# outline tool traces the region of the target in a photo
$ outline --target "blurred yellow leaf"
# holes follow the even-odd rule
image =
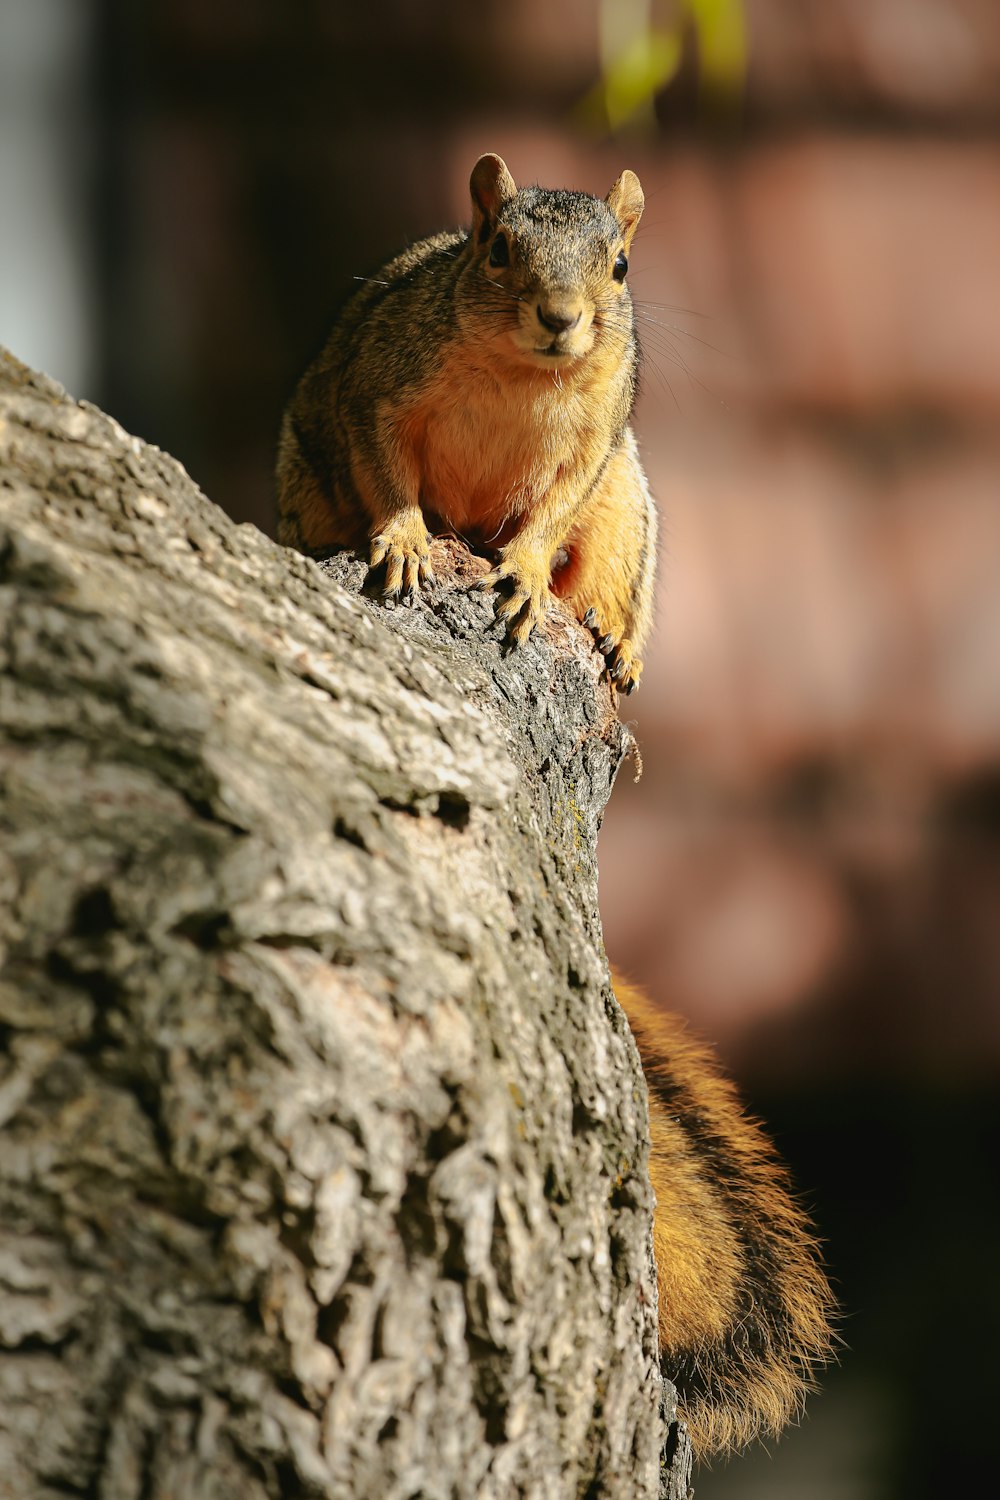
[[[627,124],[655,126],[654,100],[668,86],[682,66],[687,36],[693,33],[697,48],[699,75],[703,90],[717,102],[739,98],[747,66],[747,35],[743,0],[674,0],[674,24],[666,26],[652,24],[652,3],[622,6],[621,0],[604,0],[602,33],[615,39],[604,60],[603,74],[574,110],[578,123],[592,130],[616,132]]]
[[[685,0],[684,8],[689,14],[697,39],[702,82],[719,90],[734,94],[740,92],[746,71],[748,56],[747,34],[743,0]]]
[[[609,126],[614,130],[621,127],[641,108],[651,103],[653,99],[675,76],[680,66],[683,53],[683,40],[679,30],[674,32],[648,32],[638,37],[613,62],[604,81],[605,107]]]

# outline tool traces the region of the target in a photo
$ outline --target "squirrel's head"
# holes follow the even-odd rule
[[[631,301],[626,286],[629,249],[645,203],[638,177],[626,169],[603,200],[584,193],[533,187],[519,190],[501,157],[488,153],[477,160],[470,179],[473,219],[470,243],[471,259],[462,283],[458,315],[470,330],[482,325],[493,350],[537,368],[562,369],[587,355],[598,343],[625,350],[633,341]]]

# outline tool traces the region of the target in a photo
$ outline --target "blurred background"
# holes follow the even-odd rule
[[[997,1256],[1000,1041],[1000,6],[993,0],[377,0],[362,5],[254,0],[0,0],[0,340],[183,461],[208,494],[238,518],[272,529],[271,467],[280,408],[345,291],[406,241],[467,219],[467,173],[482,150],[499,150],[519,180],[605,192],[626,164],[641,175],[647,205],[629,273],[646,348],[638,434],[664,519],[657,629],[641,691],[628,702],[646,767],[638,785],[623,774],[602,832],[602,902],[612,959],[713,1039],[791,1162],[820,1228],[844,1310],[842,1357],[801,1426],[775,1447],[698,1476],[697,1500],[897,1500],[977,1493],[993,1449],[995,1351],[1000,1341]]]

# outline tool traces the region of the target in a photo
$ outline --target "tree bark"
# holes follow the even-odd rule
[[[644,1090],[634,1043],[610,991],[596,900],[595,840],[617,768],[630,747],[584,632],[560,613],[516,656],[501,650],[490,599],[466,587],[480,565],[456,544],[434,544],[440,585],[411,609],[389,610],[363,596],[364,565],[346,555],[320,567],[227,520],[175,462],[6,355],[0,357],[0,978],[0,1495],[105,1500],[469,1497],[684,1496],[690,1459],[657,1358]]]

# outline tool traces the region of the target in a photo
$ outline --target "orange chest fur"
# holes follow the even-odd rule
[[[558,387],[549,374],[524,378],[517,373],[504,381],[458,360],[443,367],[432,388],[394,418],[394,434],[404,466],[416,478],[421,509],[461,534],[483,542],[500,540],[511,522],[543,501],[557,479],[585,463],[587,448],[587,402],[579,392]]]

